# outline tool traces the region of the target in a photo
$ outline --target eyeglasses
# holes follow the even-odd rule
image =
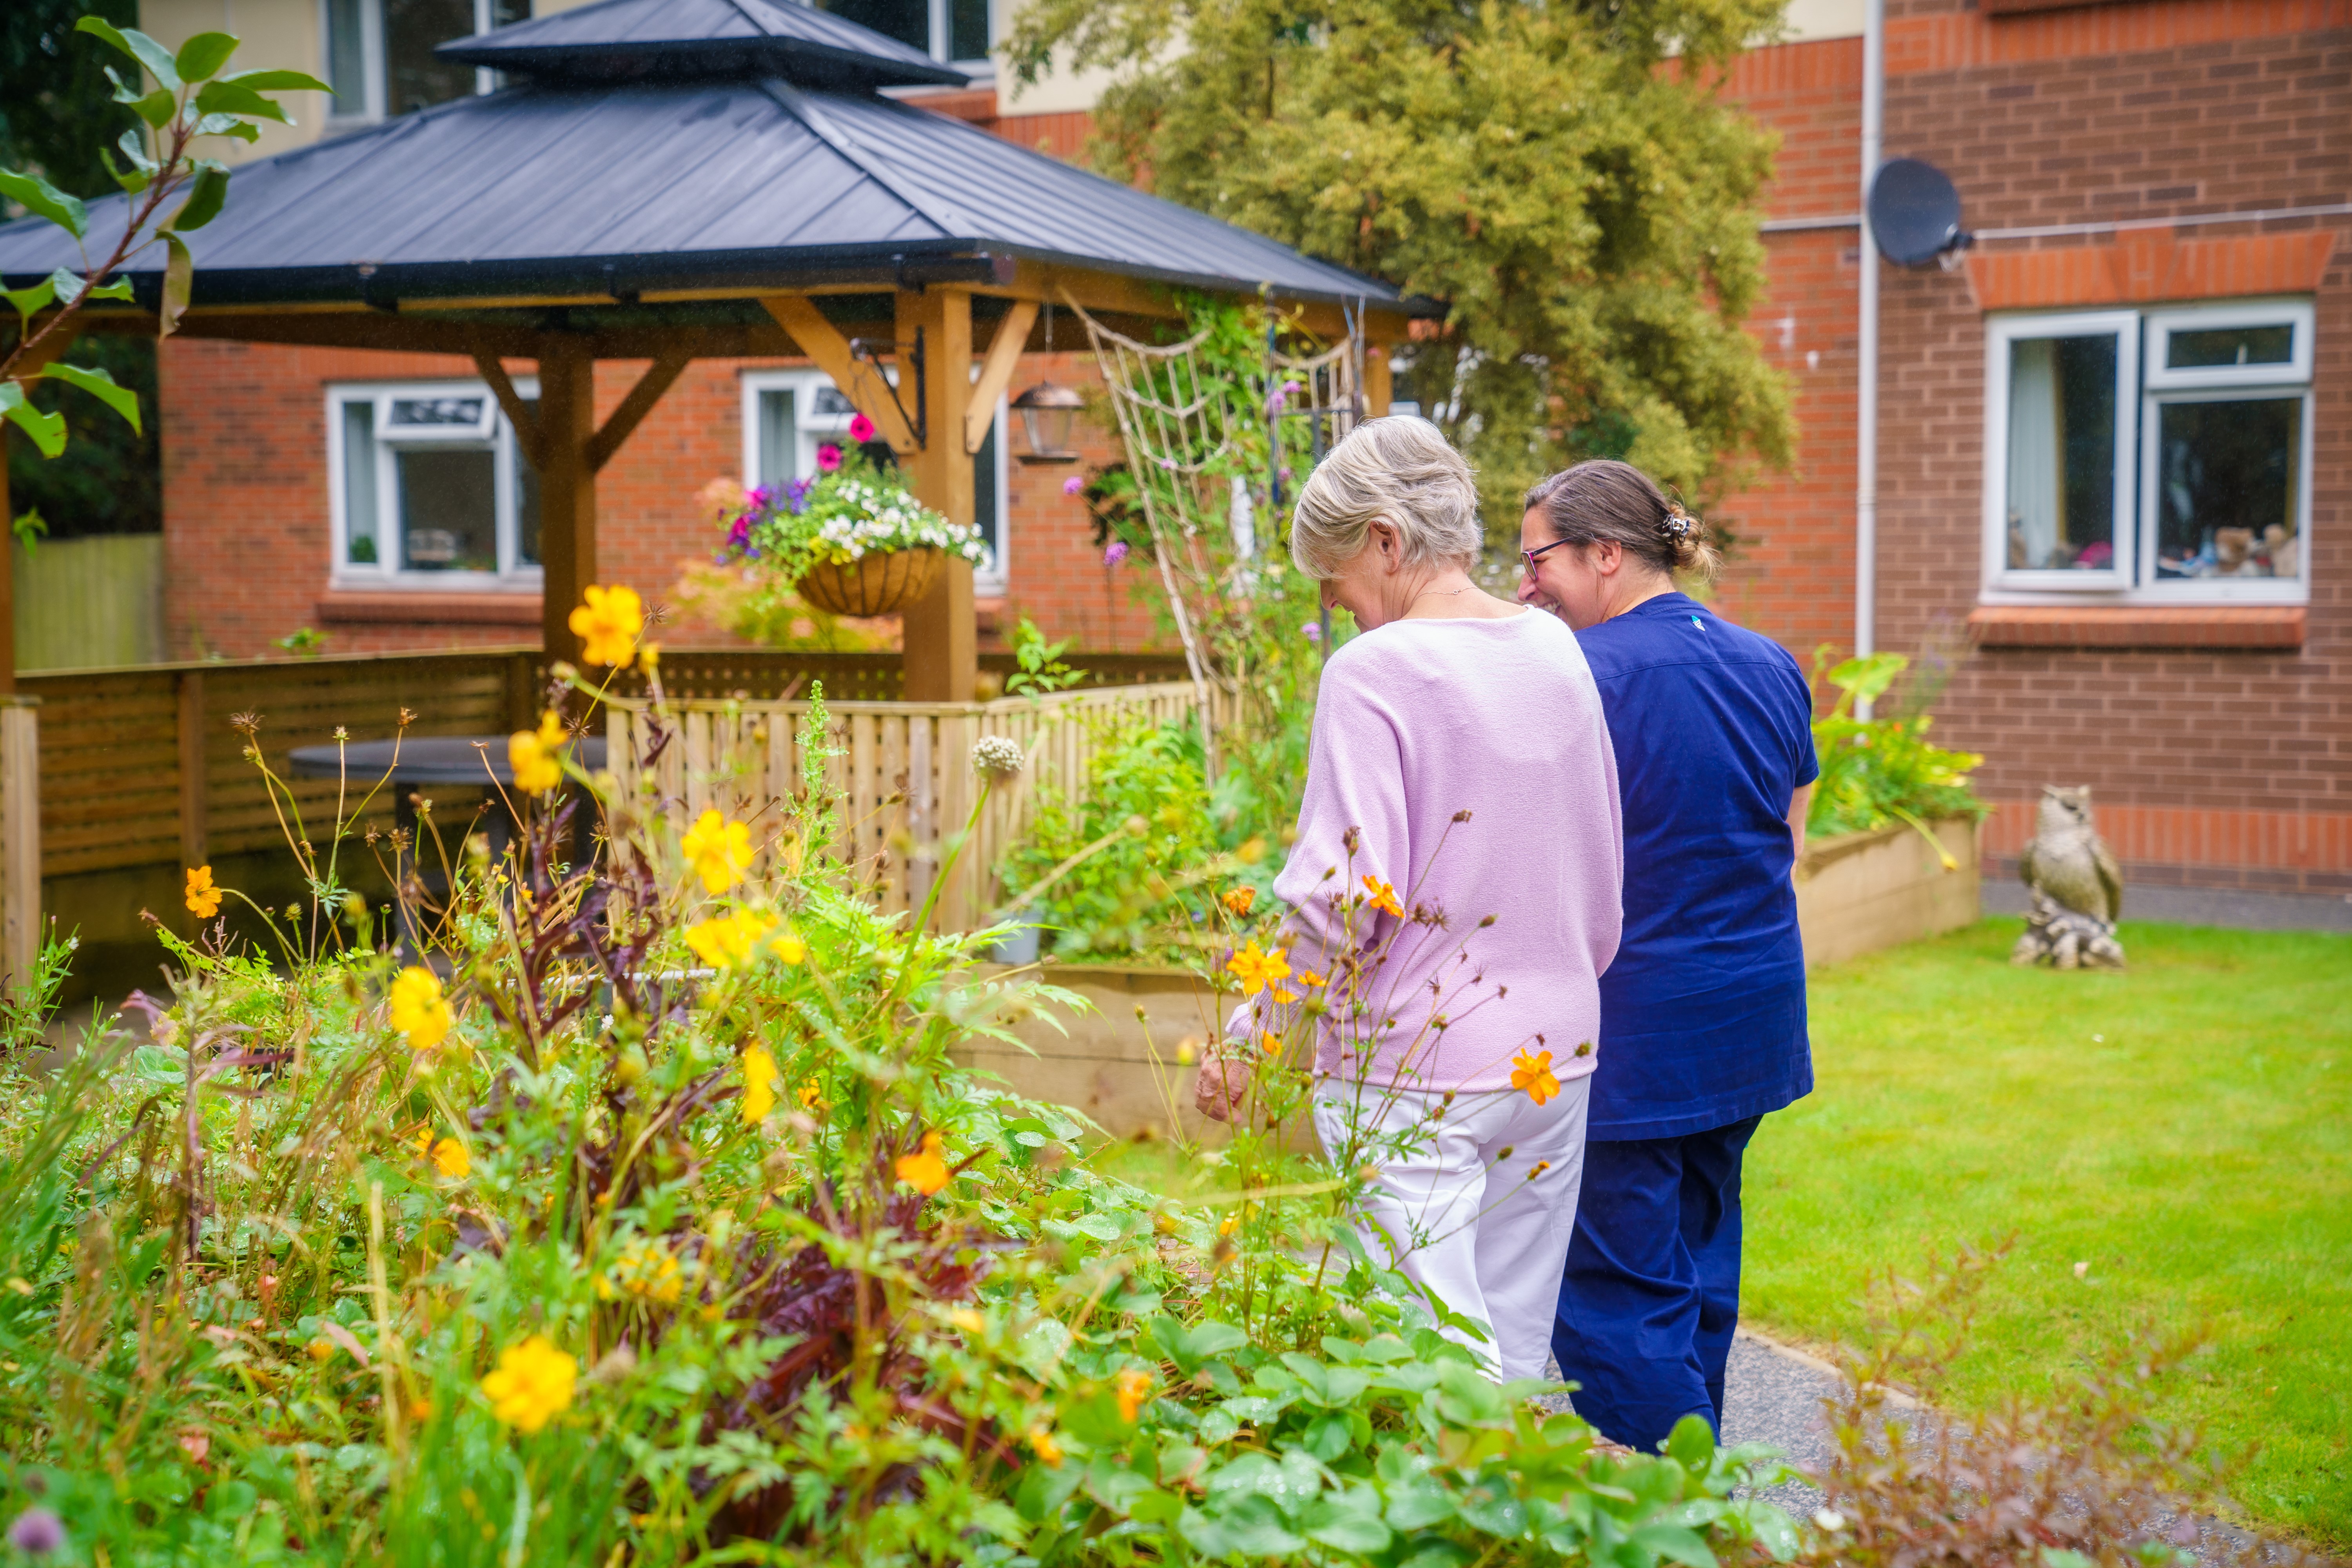
[[[1532,550],[1523,550],[1519,552],[1526,563],[1528,575],[1532,577],[1538,573],[1539,558],[1547,552],[1562,547],[1575,542],[1566,539],[1560,539]]]

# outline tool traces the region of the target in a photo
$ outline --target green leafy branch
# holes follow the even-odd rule
[[[101,149],[101,161],[131,200],[121,233],[98,265],[89,260],[90,217],[86,205],[34,173],[0,169],[0,194],[69,234],[81,253],[81,269],[63,268],[27,288],[0,291],[21,319],[16,344],[0,362],[0,416],[25,430],[46,458],[59,456],[68,441],[65,417],[31,403],[26,384],[39,378],[58,379],[90,394],[140,429],[141,416],[135,394],[116,383],[106,370],[44,361],[43,344],[53,339],[60,349],[73,335],[68,324],[92,299],[131,300],[130,282],[115,276],[133,257],[160,243],[168,252],[158,310],[160,336],[173,332],[189,302],[194,264],[184,237],[216,218],[227,196],[228,168],[216,159],[191,155],[191,144],[201,136],[229,136],[252,143],[259,135],[258,121],[292,123],[269,93],[294,89],[331,90],[314,77],[294,70],[257,70],[222,75],[240,40],[228,34],[209,31],[191,37],[175,54],[141,31],[120,29],[97,16],[84,16],[76,27],[116,47],[133,63],[128,80],[110,65],[115,101],[129,105],[147,128],[126,131],[117,143],[125,163]]]

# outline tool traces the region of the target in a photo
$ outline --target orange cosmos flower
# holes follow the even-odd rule
[[[1360,879],[1367,891],[1366,895],[1368,905],[1402,920],[1403,913],[1392,886],[1368,874]]]
[[[184,900],[186,908],[201,920],[211,920],[217,912],[222,900],[221,891],[214,885],[212,867],[205,865],[187,869],[185,876]]]
[[[1525,1091],[1538,1108],[1559,1093],[1559,1083],[1551,1068],[1551,1052],[1546,1051],[1539,1054],[1522,1052],[1516,1055],[1510,1081],[1513,1089]]]
[[[1269,985],[1288,977],[1291,973],[1283,947],[1263,952],[1253,939],[1230,958],[1225,967],[1241,980],[1244,995],[1254,996]]]
[[[1120,1371],[1116,1381],[1117,1395],[1122,1419],[1130,1424],[1136,1421],[1153,1386],[1153,1380],[1149,1373],[1139,1368],[1131,1367]]]
[[[935,1194],[948,1184],[950,1173],[941,1155],[942,1137],[937,1131],[925,1132],[919,1151],[898,1157],[894,1167],[898,1178],[927,1195]]]

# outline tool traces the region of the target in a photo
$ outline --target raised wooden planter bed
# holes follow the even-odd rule
[[[1192,1068],[1177,1061],[1181,1045],[1209,1039],[1223,1014],[1219,1000],[1183,973],[1157,968],[1056,964],[1045,971],[1048,981],[1087,997],[1094,1011],[1062,1020],[1066,1035],[1044,1019],[1026,1019],[1014,1031],[1034,1055],[990,1042],[959,1053],[960,1059],[994,1073],[1024,1096],[1077,1108],[1116,1136],[1181,1134],[1212,1143],[1223,1142],[1223,1131],[1192,1110]],[[1809,964],[1832,963],[1957,928],[1979,917],[1978,824],[1956,820],[1935,825],[1938,839],[1959,864],[1948,873],[1916,831],[1906,826],[1810,843],[1796,873],[1799,910]]]
[[[1949,872],[1916,830],[1904,826],[1810,842],[1798,866],[1795,883],[1808,966],[1834,963],[1972,923],[1980,914],[1978,823],[1955,818],[1933,825],[1937,839],[1958,864]]]

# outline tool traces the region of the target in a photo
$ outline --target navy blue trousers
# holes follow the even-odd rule
[[[1551,1338],[1564,1378],[1581,1386],[1571,1395],[1575,1410],[1604,1436],[1643,1452],[1654,1452],[1684,1415],[1700,1415],[1720,1434],[1726,1364],[1737,1324],[1741,1244],[1740,1176],[1744,1151],[1761,1119],[1754,1118],[1678,1137],[1588,1142],[1576,1222]]]

